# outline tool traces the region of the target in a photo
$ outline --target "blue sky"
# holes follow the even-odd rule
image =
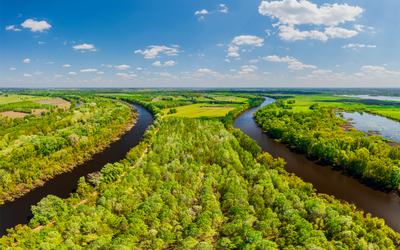
[[[98,1],[91,0],[79,1],[52,0],[42,1],[0,0],[0,87],[400,87],[400,17],[398,13],[400,1],[396,0],[333,1],[299,0],[281,0],[269,1],[251,0],[201,1],[179,0],[166,1],[132,0]]]

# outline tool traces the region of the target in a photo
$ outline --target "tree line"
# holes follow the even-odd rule
[[[306,154],[310,158],[315,159],[321,162],[343,170],[373,186],[384,189],[391,190],[399,190],[400,180],[400,146],[396,145],[392,146],[380,136],[367,136],[366,133],[354,129],[346,130],[346,121],[337,116],[336,110],[332,108],[325,108],[314,105],[310,106],[310,110],[301,112],[296,112],[286,108],[287,103],[283,101],[278,102],[265,107],[259,110],[255,115],[257,122],[262,128],[266,132],[272,137],[278,139],[282,142],[289,145],[294,149]]]

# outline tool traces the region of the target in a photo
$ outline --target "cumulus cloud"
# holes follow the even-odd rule
[[[229,12],[229,9],[226,4],[219,4],[218,8],[218,12],[222,13],[226,13],[225,14]]]
[[[26,58],[21,61],[25,64],[29,64],[31,61],[31,59],[30,58]]]
[[[88,68],[86,69],[81,69],[80,72],[85,73],[91,73],[96,72],[99,70],[95,68]]]
[[[262,1],[259,7],[259,13],[262,15],[278,19],[280,23],[294,25],[310,24],[315,25],[336,26],[351,21],[355,21],[364,11],[361,7],[355,6],[351,6],[347,4],[325,4],[319,7],[318,5],[306,0],[284,0],[280,1]]]
[[[361,71],[364,73],[378,75],[400,75],[400,73],[399,71],[395,71],[389,70],[385,67],[383,66],[369,65],[365,65],[361,67]]]
[[[216,74],[216,72],[208,68],[199,68],[197,71],[197,73],[204,74]]]
[[[207,9],[204,9],[200,10],[195,11],[194,15],[195,14],[197,16],[201,15],[205,15],[209,14],[208,10]]]
[[[23,76],[26,77],[32,77],[32,75],[27,73],[24,73]]]
[[[295,70],[313,69],[317,69],[317,67],[313,65],[310,65],[302,63],[302,62],[295,58],[287,56],[283,57],[280,57],[276,55],[270,55],[264,58],[264,60],[271,62],[280,63],[284,63],[288,65],[288,69]]]
[[[339,27],[326,27],[324,31],[315,30],[301,31],[297,29],[293,26],[281,25],[279,28],[279,36],[284,40],[289,41],[293,41],[309,39],[315,40],[326,41],[331,38],[350,38],[356,36],[359,32],[355,30],[351,30]]]
[[[241,67],[241,68],[239,72],[239,74],[247,74],[254,73],[258,68],[254,65],[244,65],[242,66]]]
[[[71,72],[73,71],[67,73],[70,75],[77,75],[77,73],[75,72]]]
[[[5,30],[8,31],[16,31],[17,32],[22,30],[16,27],[18,26],[14,25],[9,25],[5,27]]]
[[[96,49],[94,45],[92,44],[82,43],[84,44],[80,44],[73,46],[73,49],[79,51],[84,52],[89,51],[93,52],[97,50]]]
[[[15,71],[17,69],[14,67],[10,67],[9,70],[11,71]]]
[[[158,67],[171,67],[176,65],[177,64],[176,62],[172,60],[167,60],[169,61],[165,61],[164,63],[160,61],[156,61],[151,65]]]
[[[307,0],[284,0],[280,1],[262,1],[259,7],[259,14],[270,17],[278,20],[277,26],[279,26],[280,36],[283,40],[292,41],[310,39],[325,41],[331,38],[349,38],[354,36],[361,32],[361,25],[357,26],[354,30],[343,28],[337,26],[345,23],[355,21],[365,11],[361,7],[355,6],[351,6],[347,4],[326,4],[319,6]],[[300,25],[317,26],[321,26],[326,27],[322,30],[315,28],[301,31],[296,26]]]
[[[345,45],[341,48],[348,49],[355,49],[370,48],[374,48],[378,47],[376,45],[366,44],[357,44],[359,43],[353,44],[355,43],[350,43]]]
[[[113,67],[117,70],[126,70],[130,68],[130,65],[123,64],[121,65],[117,65]]]
[[[33,32],[42,32],[51,28],[52,27],[47,21],[43,20],[41,21],[37,21],[33,19],[26,19],[21,25],[22,27],[26,29],[30,29]]]
[[[174,56],[178,55],[179,51],[179,46],[174,46],[170,47],[163,45],[151,45],[144,49],[135,50],[134,54],[141,54],[143,55],[145,59],[153,59],[159,56],[159,55]]]
[[[72,66],[69,64],[63,64],[62,67],[65,68],[70,68]]]
[[[229,57],[233,57],[237,58],[240,57],[240,47],[244,46],[257,47],[262,47],[264,42],[264,39],[257,36],[251,35],[241,35],[233,38],[230,44],[229,44],[227,52],[228,52],[227,56]]]
[[[125,79],[132,79],[136,77],[137,77],[137,75],[132,73],[116,73],[115,75],[120,78]]]

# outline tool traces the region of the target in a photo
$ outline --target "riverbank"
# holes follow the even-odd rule
[[[66,198],[70,196],[71,192],[75,192],[79,178],[100,170],[106,163],[113,163],[124,159],[128,151],[140,142],[149,125],[153,122],[152,115],[145,109],[139,105],[133,104],[138,114],[137,121],[128,131],[124,133],[101,152],[94,154],[91,159],[65,173],[60,174],[49,180],[42,185],[30,191],[23,196],[11,202],[8,202],[0,206],[0,234],[4,234],[7,229],[13,227],[18,224],[23,224],[27,223],[32,215],[31,206],[37,204],[40,200],[48,195],[52,194],[62,198]]]
[[[320,165],[308,159],[302,154],[296,153],[292,151],[285,145],[269,137],[262,130],[257,124],[253,118],[253,114],[260,108],[273,102],[272,98],[267,98],[261,107],[250,109],[243,113],[235,120],[234,127],[240,129],[250,137],[255,140],[262,149],[270,154],[274,157],[280,157],[286,160],[286,164],[285,169],[306,181],[312,183],[317,192],[332,195],[337,198],[357,206],[357,208],[373,215],[384,219],[388,225],[395,230],[400,232],[400,218],[398,214],[400,210],[400,197],[394,192],[388,193],[376,190],[363,184],[356,179],[330,167]]]

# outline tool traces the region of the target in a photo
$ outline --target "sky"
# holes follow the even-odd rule
[[[264,0],[202,0],[117,0],[111,1],[39,0],[33,1],[11,0],[0,0],[0,87],[24,88],[104,87],[245,87],[400,87],[400,0],[343,0]]]

